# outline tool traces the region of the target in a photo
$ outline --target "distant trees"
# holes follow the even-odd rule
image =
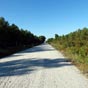
[[[55,34],[55,39],[56,41],[59,37],[59,35],[57,34]]]
[[[45,40],[45,36],[39,36],[39,37],[35,35],[29,31],[28,30],[18,29],[20,28],[16,25],[15,24],[9,25],[8,21],[7,21],[2,17],[0,17],[0,48],[14,47],[19,46],[32,46],[40,44],[44,42]]]
[[[46,39],[45,36],[39,36],[39,39],[42,44],[45,40]]]

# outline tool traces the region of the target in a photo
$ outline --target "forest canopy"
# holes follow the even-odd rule
[[[3,48],[1,47],[15,46],[30,45],[36,45],[44,42],[45,40],[45,36],[39,36],[39,37],[35,35],[29,31],[27,30],[19,29],[19,27],[17,25],[13,24],[9,25],[8,21],[4,21],[6,20],[2,17],[0,17],[0,47]]]

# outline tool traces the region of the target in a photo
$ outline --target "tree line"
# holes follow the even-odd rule
[[[69,33],[70,34],[59,36],[61,35],[55,34],[55,37],[53,38],[49,38],[47,41],[48,43],[53,45],[55,47],[60,50],[66,55],[72,59],[72,61],[76,63],[77,64],[87,64],[86,66],[87,68],[86,70],[88,71],[88,32],[88,28],[84,28],[82,29],[78,29],[77,31]],[[83,69],[85,69],[84,67]]]
[[[30,31],[22,29],[19,29],[19,27],[17,25],[13,24],[10,25],[8,21],[7,21],[2,17],[0,17],[0,49],[5,49],[6,49],[10,47],[10,48],[13,47],[27,47],[28,46],[29,47],[41,44],[45,41],[45,36],[37,36],[30,32]],[[1,53],[1,50],[0,51]]]

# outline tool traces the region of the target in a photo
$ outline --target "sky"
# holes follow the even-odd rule
[[[47,38],[54,37],[55,34],[61,35],[65,34],[64,35],[74,31],[80,28],[81,29],[85,27],[88,27],[88,0],[0,0],[0,17],[4,17],[10,24],[14,23],[15,24],[20,28],[26,29],[30,31],[37,36],[42,35],[46,36]]]

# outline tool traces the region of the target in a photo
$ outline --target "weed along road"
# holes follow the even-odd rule
[[[19,52],[7,57],[0,59],[0,88],[88,88],[88,79],[82,75],[80,71],[73,65],[59,52],[49,45],[47,44],[43,44],[41,45],[40,45],[30,49],[28,49],[24,51]]]

